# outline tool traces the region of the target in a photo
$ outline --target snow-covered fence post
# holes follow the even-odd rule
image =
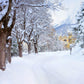
[[[72,47],[70,43],[70,56],[72,53]]]

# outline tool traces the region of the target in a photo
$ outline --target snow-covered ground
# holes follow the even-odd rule
[[[69,55],[69,51],[65,51],[51,52],[40,53],[35,55],[36,54],[32,54],[28,55],[24,53],[24,54],[23,58],[15,57],[12,58],[12,64],[7,64],[7,68],[6,71],[0,71],[0,84],[84,84],[84,54],[83,56],[81,52],[84,52],[80,50],[80,47],[78,50],[78,47],[75,47],[73,50],[72,55]]]

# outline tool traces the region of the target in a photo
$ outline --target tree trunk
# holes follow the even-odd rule
[[[34,43],[34,47],[35,53],[38,53],[37,44],[38,43]]]
[[[32,53],[31,52],[31,43],[29,43],[28,46],[28,54]]]
[[[11,41],[13,40],[9,39],[8,42],[8,47],[6,47],[6,58],[9,63],[11,63],[11,44],[12,42]]]
[[[18,43],[19,55],[19,57],[22,57],[22,43]]]
[[[5,49],[6,51],[6,33],[5,33],[2,31],[0,31],[0,68],[1,70],[5,70],[6,66],[5,61],[6,63]]]

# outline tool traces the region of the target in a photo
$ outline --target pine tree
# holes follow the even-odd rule
[[[83,47],[84,47],[84,4],[83,2],[79,11],[76,16],[76,24],[74,28],[74,31],[77,37],[78,42],[79,41],[83,41],[82,45],[80,46]]]

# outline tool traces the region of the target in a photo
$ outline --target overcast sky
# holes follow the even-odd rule
[[[81,2],[83,2],[84,0],[64,0],[63,3],[63,4],[65,8],[65,10],[56,11],[52,11],[52,17],[54,21],[53,20],[53,25],[62,23],[64,21],[68,18],[70,18],[71,21],[72,19],[74,23],[74,19],[71,18],[74,18],[74,14],[75,15],[77,11],[80,7]]]

